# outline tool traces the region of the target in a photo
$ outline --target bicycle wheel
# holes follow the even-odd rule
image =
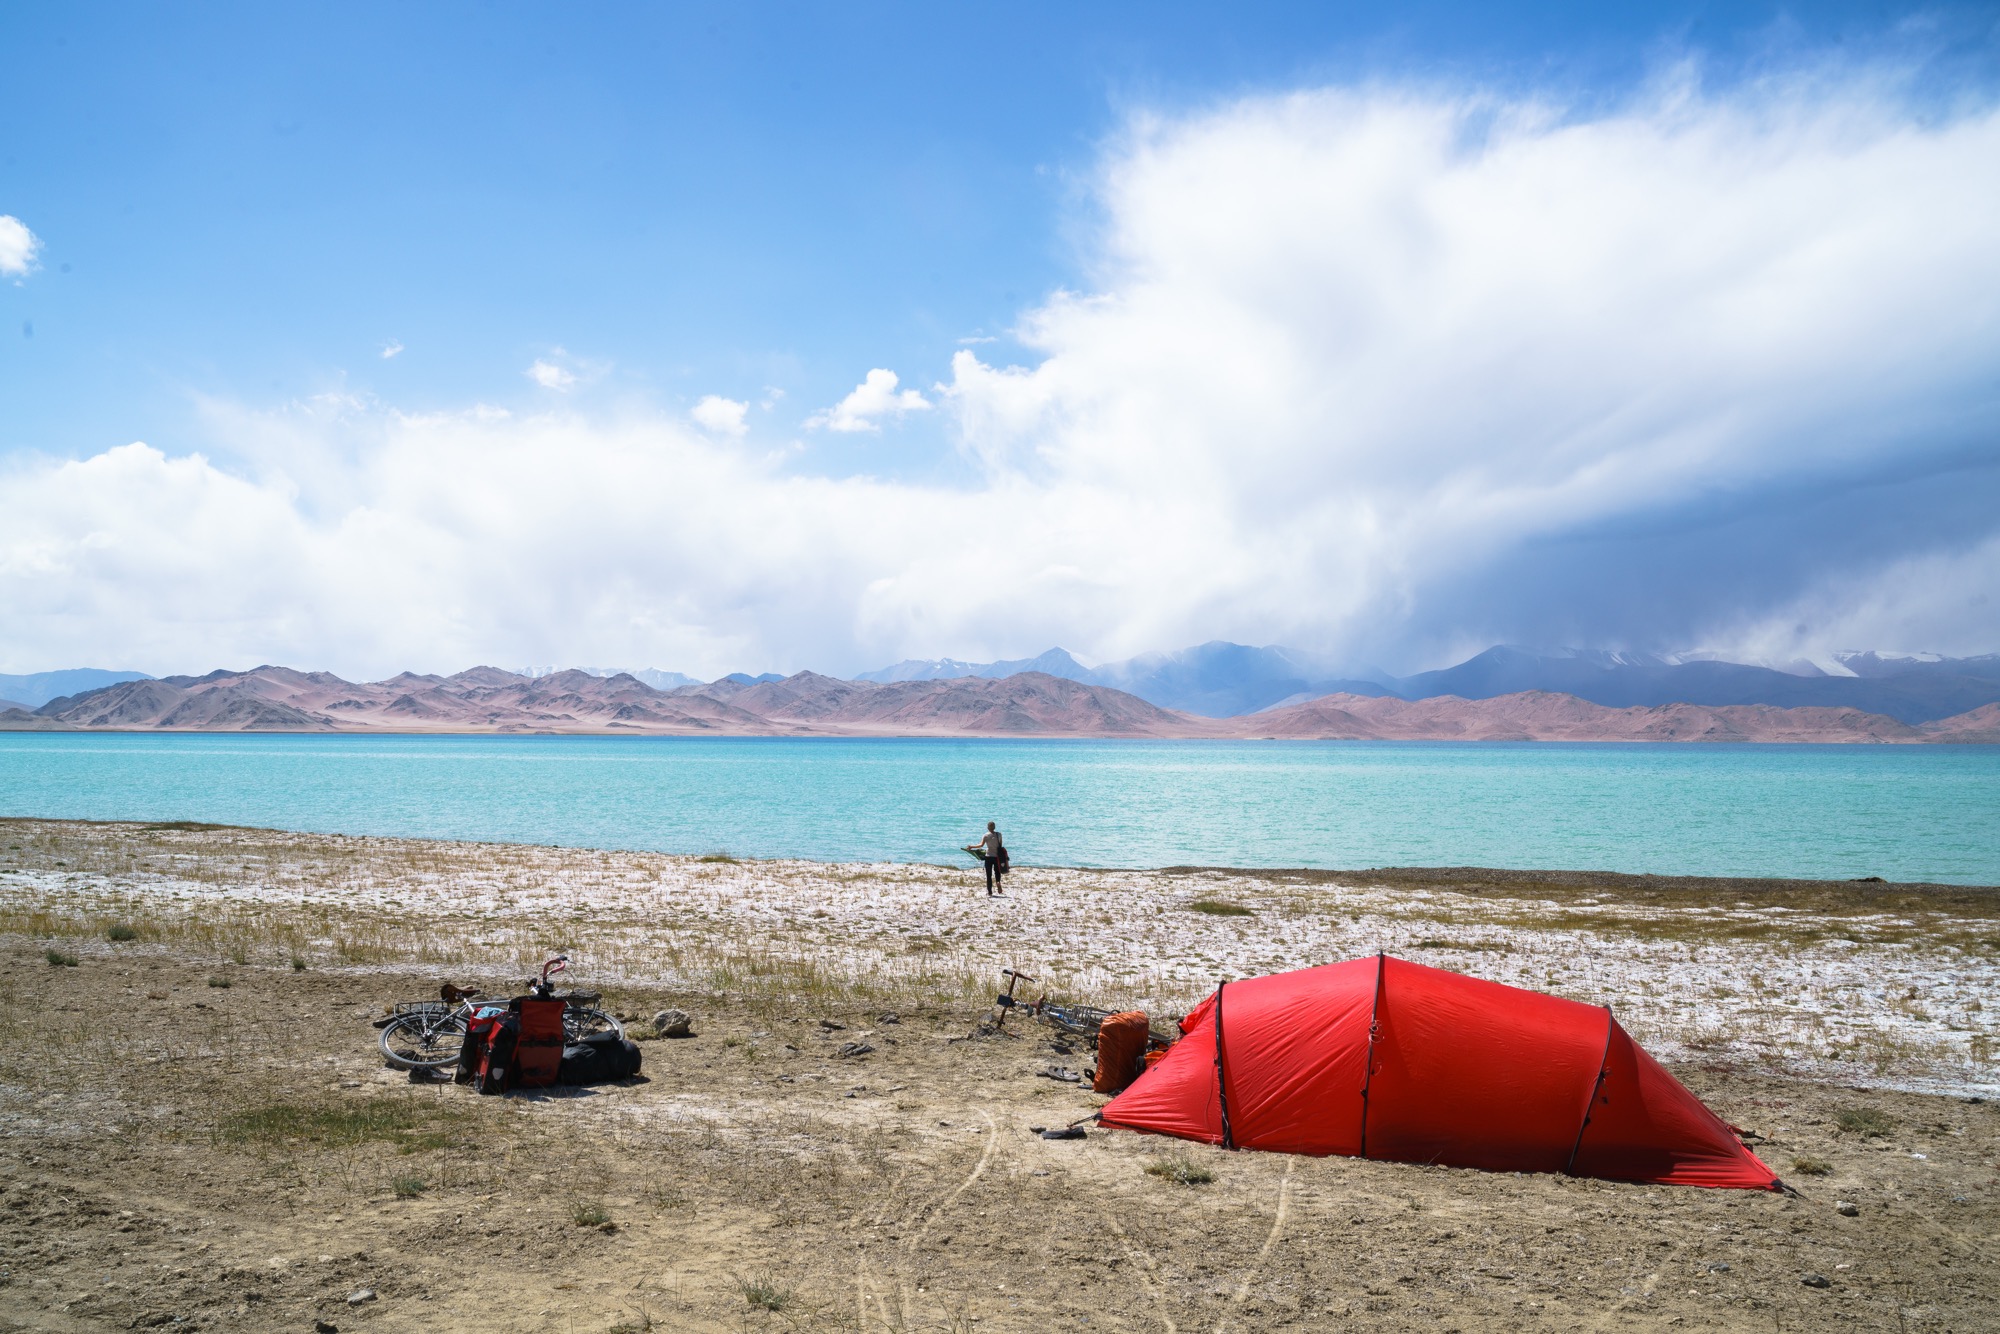
[[[591,1035],[603,1033],[615,1033],[622,1038],[625,1034],[621,1023],[611,1014],[593,1007],[569,1006],[564,1011],[565,1043],[575,1043]]]
[[[403,1069],[443,1069],[457,1065],[466,1036],[466,1022],[461,1014],[418,1011],[398,1017],[382,1030],[380,1045],[385,1058],[390,1065]]]
[[[1110,1011],[1084,1006],[1060,1006],[1053,1005],[1043,1008],[1042,1017],[1055,1027],[1071,1035],[1095,1041],[1101,1025],[1110,1015]]]

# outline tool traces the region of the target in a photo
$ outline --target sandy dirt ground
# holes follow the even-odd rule
[[[964,869],[827,867],[315,838],[244,831],[9,821],[0,836],[0,1329],[681,1330],[2000,1329],[2000,1128],[1987,1023],[1999,937],[1988,893],[1449,873],[1020,872],[1008,902],[987,900]],[[1699,1190],[1225,1151],[1092,1127],[1083,1141],[1044,1141],[1031,1130],[1086,1118],[1102,1099],[1039,1072],[1090,1063],[1034,1023],[973,1039],[1003,962],[1039,968],[1083,998],[1182,1002],[1213,978],[1360,954],[1377,943],[1409,957],[1596,1001],[1615,992],[1621,1018],[1799,1190],[1795,1195]],[[695,1015],[693,1038],[646,1041],[642,1080],[496,1100],[384,1068],[370,1019],[448,978],[500,987],[561,936],[575,939],[579,974],[628,1015],[674,1005]]]

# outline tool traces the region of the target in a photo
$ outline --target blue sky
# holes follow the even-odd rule
[[[0,16],[0,212],[31,231],[36,249],[0,283],[0,505],[25,521],[0,556],[0,597],[14,604],[0,669],[27,672],[89,661],[166,672],[269,657],[366,673],[482,659],[855,670],[901,655],[1019,656],[1057,641],[1099,658],[1212,637],[1286,641],[1408,670],[1496,637],[1812,654],[1841,634],[1928,635],[1941,648],[1985,647],[1993,468],[1989,251],[1966,235],[1952,349],[1829,422],[1770,414],[1763,438],[1860,431],[1818,455],[1780,449],[1752,466],[1693,424],[1657,426],[1699,460],[1641,499],[1557,503],[1531,523],[1430,515],[1469,539],[1438,560],[1416,541],[1318,551],[1326,531],[1388,531],[1427,512],[1405,480],[1368,487],[1383,454],[1422,454],[1402,424],[1319,450],[1311,425],[1253,413],[1242,428],[1296,439],[1294,452],[1240,458],[1230,419],[1168,404],[1099,346],[1138,347],[1129,330],[1087,326],[1090,300],[1136,303],[1181,252],[1168,224],[1211,131],[1320,146],[1415,98],[1473,135],[1542,107],[1559,124],[1674,120],[1679,85],[1745,139],[1715,161],[1770,163],[1782,107],[1820,124],[1852,181],[1936,180],[1945,211],[1978,203],[1945,187],[1983,140],[1872,167],[1834,124],[1871,118],[1880,144],[1947,132],[1990,113],[2000,41],[1977,6],[1157,6],[15,6]],[[1161,493],[1082,540],[1131,457],[1110,435],[1143,414],[1206,426],[1156,460],[1193,480],[1217,467],[1245,497],[1224,515]],[[1839,349],[1800,346],[1739,386],[1736,415],[1814,388],[1795,368],[1852,379]],[[1260,232],[1273,212],[1320,207],[1279,180],[1228,178],[1251,202],[1232,225],[1245,253],[1292,243]],[[502,459],[472,520],[441,519],[440,476],[411,481],[412,459],[477,471],[482,453]],[[1825,602],[1828,577],[1879,583],[1872,606],[1907,605],[1909,581],[1952,595],[1917,624]],[[1304,487],[1334,506],[1270,549],[1253,550],[1266,502]],[[1497,422],[1540,443],[1511,465],[1523,477],[1572,448],[1531,404]],[[647,546],[649,523],[774,560],[700,559]],[[641,477],[652,506],[600,525],[590,499]],[[1855,275],[1908,291],[1896,244],[1852,260]],[[1198,244],[1201,292],[1239,272],[1227,237]],[[1265,306],[1261,337],[1314,348],[1325,331]],[[343,574],[413,587],[372,620]],[[1742,190],[1740,171],[1694,169],[1662,192]],[[1210,535],[1186,569],[1144,545],[1174,532]],[[662,465],[647,432],[679,432],[715,450]],[[1439,457],[1432,475],[1506,491],[1472,461]],[[1629,385],[1583,411],[1629,417],[1647,392]],[[965,529],[1003,529],[1005,551],[959,549]],[[1303,120],[1271,109],[1297,96],[1334,97]],[[1435,390],[1411,385],[1407,420],[1427,417]],[[569,471],[560,509],[532,478]],[[1899,414],[1907,430],[1859,430],[1872,412]],[[878,370],[897,386],[839,404]],[[1500,341],[1452,353],[1490,366]],[[1338,151],[1298,170],[1340,172]]]

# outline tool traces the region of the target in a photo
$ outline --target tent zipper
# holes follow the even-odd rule
[[[1364,1067],[1364,1081],[1361,1094],[1363,1104],[1360,1133],[1359,1157],[1367,1159],[1367,1125],[1369,1105],[1369,1095],[1374,1069],[1374,1053],[1378,1034],[1380,1001],[1383,993],[1386,954],[1378,950],[1378,966],[1376,984],[1371,1006],[1371,1016],[1366,1057]]]
[[[1223,1046],[1223,992],[1227,982],[1219,982],[1215,998],[1215,1011],[1216,1048],[1215,1061],[1218,1095],[1220,1106],[1222,1138],[1220,1146],[1227,1150],[1234,1148],[1233,1137],[1229,1116]]]
[[[1591,1121],[1596,1101],[1608,1075],[1608,1058],[1616,1030],[1616,1024],[1609,1006],[1604,1007],[1607,1020],[1607,1030],[1604,1049],[1600,1062],[1600,1068],[1585,1107],[1583,1119],[1564,1170],[1565,1175],[1574,1175],[1574,1165],[1579,1154],[1583,1137]]]

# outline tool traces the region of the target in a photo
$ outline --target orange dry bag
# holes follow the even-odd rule
[[[1093,1086],[1094,1092],[1115,1094],[1128,1087],[1141,1072],[1149,1036],[1148,1018],[1143,1011],[1129,1011],[1110,1016],[1101,1025],[1098,1036],[1097,1065]]]

